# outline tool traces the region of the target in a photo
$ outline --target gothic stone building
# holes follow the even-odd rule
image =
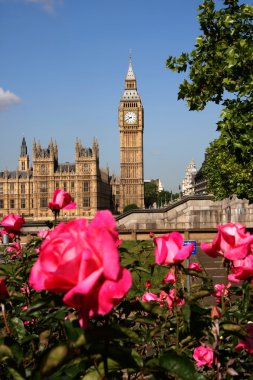
[[[104,170],[99,168],[99,148],[96,140],[93,141],[92,148],[83,147],[79,139],[75,145],[75,164],[66,163],[61,165],[58,161],[58,149],[57,144],[51,141],[46,149],[42,148],[40,143],[34,141],[33,146],[33,154],[32,167],[29,166],[29,157],[25,138],[23,138],[19,159],[19,166],[18,170],[11,172],[8,171],[0,172],[0,216],[10,213],[18,213],[27,218],[31,217],[33,220],[48,219],[52,219],[52,212],[48,208],[48,203],[52,198],[53,193],[56,188],[61,188],[70,193],[77,204],[77,209],[67,211],[61,215],[68,217],[88,216],[93,216],[98,209],[111,209],[111,191],[109,173],[108,168]]]
[[[125,89],[119,105],[120,153],[120,178],[115,175],[109,176],[109,168],[102,170],[99,166],[99,149],[98,142],[94,140],[91,148],[83,147],[79,139],[75,143],[75,163],[69,163],[59,164],[58,159],[58,145],[51,140],[47,148],[43,148],[39,142],[34,141],[32,149],[32,164],[30,167],[26,141],[23,137],[19,159],[19,168],[15,171],[0,171],[0,218],[9,213],[20,213],[27,219],[39,220],[52,219],[53,215],[47,206],[56,188],[61,188],[70,193],[77,205],[76,209],[60,213],[62,217],[71,218],[83,216],[92,218],[97,210],[110,209],[114,212],[122,211],[126,205],[135,203],[139,207],[144,207],[143,153],[143,131],[144,127],[143,108],[140,97],[137,92],[136,79],[132,67],[131,57],[125,82]]]

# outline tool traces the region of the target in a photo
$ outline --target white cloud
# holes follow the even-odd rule
[[[53,13],[58,5],[62,4],[64,0],[0,0],[0,4],[2,2],[14,3],[17,2],[25,4],[33,4],[41,6],[44,11],[48,13]]]
[[[54,12],[55,8],[61,1],[59,0],[24,0],[25,3],[30,4],[37,4],[42,6],[42,8],[45,12],[52,13]]]
[[[9,106],[14,105],[12,104],[17,104],[21,102],[21,99],[13,93],[0,87],[0,111],[3,110]]]

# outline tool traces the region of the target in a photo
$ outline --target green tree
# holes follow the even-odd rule
[[[138,206],[135,204],[128,204],[130,205],[126,205],[123,210],[123,212],[132,211],[130,210],[138,209]]]
[[[158,193],[157,198],[157,202],[158,206],[166,205],[173,200],[177,199],[179,196],[179,194],[177,193],[173,193],[172,191],[162,190],[162,191]]]
[[[208,180],[209,191],[213,193],[216,199],[223,199],[230,196],[232,194],[236,194],[240,198],[247,198],[252,204],[253,200],[253,189],[252,182],[253,172],[252,168],[247,165],[240,163],[236,160],[236,157],[228,152],[226,147],[224,148],[221,146],[220,139],[215,139],[210,145],[207,150],[206,158],[203,167],[203,174]]]
[[[218,157],[223,157],[223,160],[217,158],[215,162],[216,168],[222,176],[228,173],[224,168],[228,162],[234,165],[229,172],[229,176],[231,183],[235,184],[238,179],[240,181],[237,187],[237,195],[251,198],[248,184],[244,184],[247,168],[251,168],[253,163],[253,37],[253,5],[242,3],[237,0],[223,0],[223,6],[217,10],[214,0],[204,0],[198,9],[199,22],[202,33],[196,40],[195,47],[191,53],[183,53],[178,57],[169,57],[167,61],[168,68],[179,73],[188,71],[188,80],[184,79],[179,88],[178,99],[185,99],[190,110],[203,110],[208,102],[214,102],[223,106],[217,126],[220,136],[209,149],[209,157],[214,157],[214,152],[218,153]],[[216,197],[227,196],[226,181],[221,181],[219,186],[213,186],[213,181],[208,176],[212,174],[210,159],[206,171],[210,187]],[[245,175],[238,176],[238,170],[242,171]],[[229,186],[230,191],[235,191],[235,186]],[[253,176],[250,184],[253,186]],[[219,187],[219,193],[215,192]],[[226,151],[226,158],[223,156]]]
[[[155,181],[151,181],[149,182],[145,182],[144,185],[144,203],[146,208],[148,208],[154,204],[156,201],[157,203],[158,189],[157,184]]]

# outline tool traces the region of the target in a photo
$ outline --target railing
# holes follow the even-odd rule
[[[202,241],[211,241],[217,233],[217,229],[213,228],[213,229],[209,228],[211,229],[184,229],[178,230],[177,228],[177,232],[181,233],[183,236],[184,240],[194,240],[198,243]],[[125,230],[119,230],[119,236],[121,240],[147,240],[151,239],[150,236],[150,230],[127,230],[123,229]],[[174,229],[160,229],[158,230],[152,230],[155,236],[160,236],[167,233],[174,231]]]

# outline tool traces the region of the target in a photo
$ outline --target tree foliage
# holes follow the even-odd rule
[[[147,208],[152,207],[155,203],[158,208],[162,207],[168,204],[173,200],[177,199],[180,195],[178,193],[174,193],[171,191],[164,190],[158,191],[158,183],[156,180],[152,180],[149,182],[145,182],[144,191],[144,199],[145,207]]]
[[[132,211],[130,210],[138,209],[138,206],[135,204],[130,204],[126,206],[125,206],[123,210],[123,212]]]
[[[175,199],[179,198],[179,194],[178,193],[174,193],[171,191],[162,190],[162,191],[158,193],[157,200],[158,207],[166,205],[173,200],[177,200]]]
[[[252,204],[253,200],[253,188],[252,184],[253,172],[252,168],[244,164],[238,163],[235,156],[230,154],[226,147],[225,148],[221,146],[220,139],[215,139],[210,145],[207,150],[206,158],[203,167],[203,173],[204,177],[208,178],[208,185],[210,192],[214,193],[216,199],[223,199],[228,197],[232,194],[236,194],[240,199],[247,198]]]
[[[228,172],[225,169],[224,152],[226,152],[226,161],[234,165],[233,170],[229,170],[229,177],[232,183],[245,180],[247,166],[252,166],[253,160],[253,74],[252,70],[253,64],[253,5],[242,3],[238,0],[223,0],[223,7],[217,9],[214,0],[204,0],[198,9],[199,22],[202,33],[196,40],[195,47],[191,53],[183,53],[178,57],[169,57],[167,61],[168,68],[179,73],[188,71],[189,80],[184,79],[179,88],[178,99],[185,99],[190,110],[203,110],[209,101],[223,106],[217,128],[220,133],[220,137],[208,150],[211,158],[218,152],[221,160],[217,158],[213,170],[219,170],[220,174],[226,176]],[[217,186],[212,187],[213,182],[210,178],[212,170],[209,164],[209,170],[206,170],[212,191],[216,197],[220,197],[222,193],[227,194],[227,185],[222,180],[218,187],[220,191],[216,194]],[[249,198],[248,187],[239,182],[237,195]],[[245,171],[245,175],[239,176],[236,170]],[[229,186],[230,191],[235,191],[235,185]]]
[[[145,207],[148,208],[154,204],[157,201],[158,191],[157,183],[155,181],[151,181],[149,182],[145,182],[144,187],[144,199]]]

